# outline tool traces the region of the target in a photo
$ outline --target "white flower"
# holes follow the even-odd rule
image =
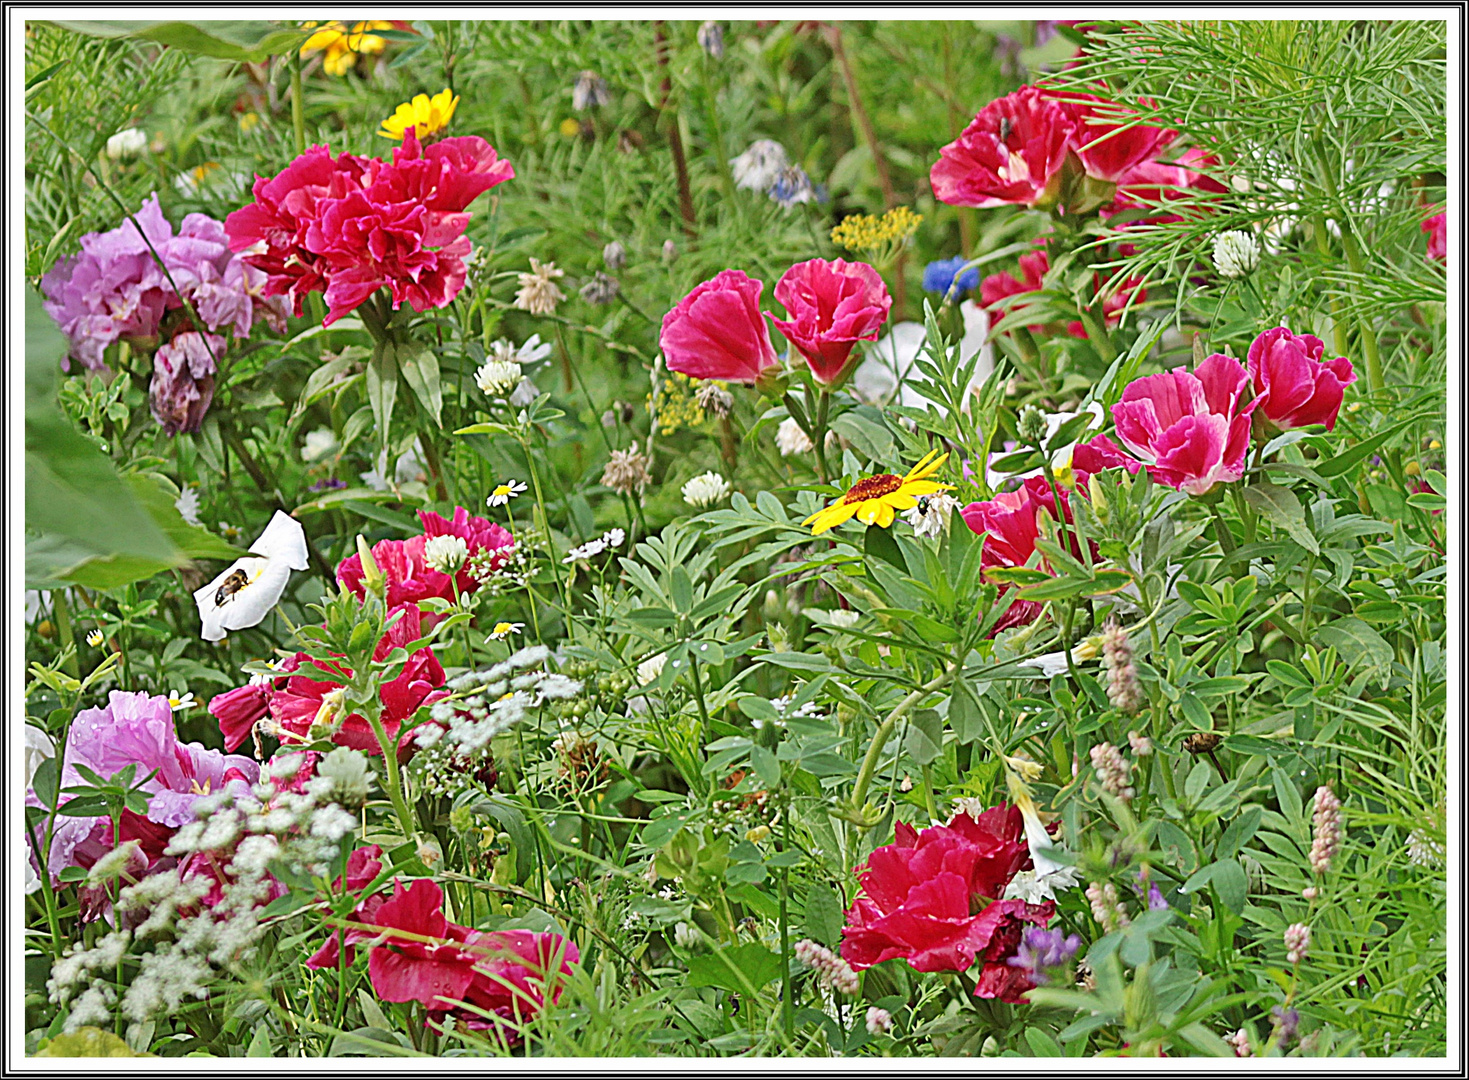
[[[506,506],[512,498],[527,491],[527,485],[519,481],[511,480],[499,484],[487,498],[487,505],[493,507]]]
[[[339,444],[335,434],[332,429],[323,427],[312,431],[306,434],[301,454],[303,462],[312,463],[324,459],[335,451]]]
[[[395,461],[393,478],[395,484],[400,485],[413,482],[427,482],[427,471],[419,452],[421,443],[415,441],[414,446],[400,455]],[[380,452],[376,470],[358,474],[365,485],[377,491],[389,491],[389,485],[386,479],[386,456]]]
[[[764,139],[755,142],[744,152],[730,161],[736,186],[743,189],[766,191],[773,185],[781,173],[789,164],[788,156],[782,145],[772,140]]]
[[[682,486],[681,491],[684,500],[687,504],[696,508],[707,508],[723,500],[732,490],[729,482],[712,470],[691,479]]]
[[[579,111],[607,105],[611,99],[607,84],[601,76],[589,70],[580,72],[573,86],[573,107]]]
[[[187,486],[181,492],[174,504],[176,509],[187,524],[197,527],[202,524],[198,516],[199,504],[199,492],[194,486]]]
[[[1245,277],[1258,266],[1261,252],[1259,241],[1250,233],[1232,229],[1218,235],[1213,241],[1213,262],[1218,272],[1227,279],[1237,279]]]
[[[523,376],[516,388],[509,396],[507,400],[510,405],[517,408],[524,408],[534,402],[540,394],[539,389],[533,380]]]
[[[1055,846],[1040,819],[1033,802],[1028,798],[1014,800],[1022,812],[1025,833],[1034,869],[1016,874],[1006,887],[1003,899],[1021,899],[1030,904],[1038,904],[1046,900],[1054,900],[1056,891],[1072,887],[1078,883],[1077,867],[1061,864],[1046,854]],[[1012,794],[1015,784],[1011,782]]]
[[[1063,674],[1069,670],[1065,651],[1058,651],[1031,658],[1020,662],[1020,666],[1031,666],[1041,669],[1041,677],[1048,678]],[[1099,644],[1091,639],[1087,639],[1076,646],[1071,651],[1072,661],[1078,664],[1096,658],[1099,654]]]
[[[32,785],[35,772],[41,762],[56,755],[54,741],[42,730],[28,723],[24,728],[24,751],[25,781],[27,788]]]
[[[661,675],[667,661],[667,653],[660,653],[644,660],[636,667],[636,675],[639,686],[644,686],[658,679]]]
[[[557,304],[566,297],[554,283],[554,279],[564,276],[564,271],[556,268],[554,262],[541,263],[538,259],[531,257],[531,272],[517,274],[519,287],[514,302],[514,308],[527,311],[534,315],[546,315],[554,313]]]
[[[563,564],[570,564],[575,562],[588,560],[602,553],[610,548],[614,548],[621,545],[625,537],[624,531],[619,528],[614,528],[602,536],[570,550],[563,560]]]
[[[112,135],[107,141],[105,151],[107,156],[113,160],[122,160],[131,158],[140,154],[147,148],[148,142],[147,136],[141,129],[129,128]]]
[[[105,639],[103,632],[99,629],[93,629],[87,633],[86,641],[89,646],[96,649],[101,647]]]
[[[917,385],[929,381],[912,367],[926,341],[926,330],[921,323],[908,321],[895,324],[889,332],[869,349],[864,360],[854,373],[850,385],[855,395],[869,404],[882,405],[891,401],[905,407],[922,409],[930,404],[930,400],[918,392]],[[975,393],[994,370],[994,347],[986,342],[989,330],[989,315],[970,299],[959,304],[965,333],[960,343],[960,359],[964,364],[974,357],[979,357],[963,398],[965,412]]]
[[[539,361],[550,355],[552,348],[551,343],[542,343],[539,334],[534,334],[520,346],[516,346],[507,339],[498,339],[492,344],[489,354],[490,359],[512,362],[524,365]]]
[[[788,417],[778,427],[775,439],[777,447],[782,456],[810,453],[814,450],[814,443],[794,418]]]
[[[520,633],[524,627],[524,623],[503,621],[496,624],[488,636],[490,640],[505,640],[509,635]]]
[[[170,693],[168,699],[171,710],[176,712],[195,707],[196,703],[192,692],[181,690],[175,690]]]
[[[304,531],[300,523],[281,511],[276,511],[263,533],[249,548],[251,555],[237,560],[206,585],[193,592],[202,623],[201,636],[208,641],[221,641],[228,630],[239,630],[258,625],[277,604],[293,570],[305,570],[309,565]]]
[[[625,538],[625,531],[619,527],[616,527],[604,534],[603,539],[610,548],[620,547]]]
[[[227,522],[221,521],[219,527],[220,534],[223,539],[230,541],[238,539],[242,531],[239,527],[233,525]]]
[[[905,521],[913,528],[916,535],[920,536],[937,537],[948,524],[953,510],[959,505],[958,500],[943,491],[929,496],[921,497],[916,504],[902,515]]]
[[[517,389],[522,377],[520,366],[512,361],[500,361],[491,359],[486,361],[477,371],[475,378],[477,386],[489,397],[503,397]]]
[[[1433,869],[1439,869],[1444,865],[1445,851],[1444,845],[1434,839],[1426,829],[1420,828],[1411,831],[1408,837],[1406,847],[1409,860],[1413,865]]]
[[[425,542],[424,557],[429,566],[441,573],[452,576],[462,567],[469,557],[469,549],[465,540],[458,536],[450,535],[439,535],[430,538]]]

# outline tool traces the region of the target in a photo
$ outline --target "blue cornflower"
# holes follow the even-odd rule
[[[806,172],[799,165],[792,165],[782,170],[768,190],[769,197],[787,210],[796,204],[819,200],[818,194]]]
[[[964,256],[958,255],[949,259],[930,262],[924,269],[922,286],[924,290],[946,296],[958,274],[958,284],[957,293],[961,295],[974,289],[979,285],[980,277],[978,268],[970,268],[961,274],[960,271],[968,261]]]

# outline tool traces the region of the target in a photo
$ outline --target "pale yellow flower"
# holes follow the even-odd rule
[[[323,24],[312,22],[305,23],[304,28],[319,27],[301,47],[300,56],[304,59],[324,50],[323,67],[327,73],[338,76],[345,76],[355,64],[358,55],[380,54],[384,49],[387,41],[369,31],[394,28],[392,22],[381,20],[359,21],[349,31],[342,21],[334,20]]]

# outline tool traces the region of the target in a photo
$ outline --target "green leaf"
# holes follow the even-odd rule
[[[805,925],[812,938],[829,947],[836,947],[839,943],[845,919],[842,904],[835,890],[828,883],[816,882],[809,888],[806,899]]]
[[[780,976],[782,964],[779,955],[757,942],[748,942],[740,945],[723,947],[710,954],[694,957],[689,962],[689,976],[686,985],[693,987],[713,986],[744,994],[751,990],[757,990]]]
[[[1364,621],[1353,616],[1346,616],[1317,628],[1314,639],[1323,646],[1336,648],[1338,653],[1350,667],[1369,667],[1385,682],[1391,673],[1394,651],[1381,635]]]
[[[245,1056],[251,1058],[268,1058],[273,1057],[272,1045],[268,1029],[265,1024],[261,1023],[256,1025],[254,1034],[251,1039]]]
[[[892,435],[880,420],[880,413],[869,406],[847,410],[830,422],[830,429],[848,440],[871,460],[877,462],[891,461],[896,455]]]
[[[1024,1032],[1026,1040],[1032,1052],[1035,1057],[1060,1057],[1064,1056],[1063,1052],[1051,1035],[1037,1027],[1027,1027]]]
[[[907,572],[906,562],[895,540],[888,529],[873,525],[866,527],[864,539],[864,553],[870,558],[880,559],[894,566],[901,571]]]
[[[288,54],[301,46],[309,36],[310,30],[281,29],[262,21],[228,20],[146,22],[142,21],[97,21],[55,20],[53,24],[83,35],[104,38],[131,38],[155,42],[198,55],[237,62],[259,62],[275,55]]]
[[[914,713],[911,719],[904,745],[909,754],[917,765],[922,766],[930,764],[942,754],[942,721],[936,710],[926,709]]]
[[[71,1033],[58,1035],[48,1041],[42,1049],[37,1050],[33,1056],[58,1057],[115,1058],[120,1057],[154,1057],[154,1054],[134,1052],[124,1040],[111,1032],[87,1025]]]
[[[1314,554],[1320,554],[1319,543],[1308,527],[1303,508],[1293,492],[1277,485],[1261,481],[1244,488],[1243,493],[1245,500],[1264,517],[1282,529],[1303,547]]]
[[[1243,911],[1247,893],[1247,880],[1243,867],[1233,857],[1215,862],[1211,882],[1224,905],[1237,915]]]
[[[781,778],[781,772],[779,763],[772,751],[762,746],[752,745],[750,749],[750,758],[752,767],[763,783],[768,787],[772,787],[778,784]]]
[[[1374,453],[1388,441],[1417,421],[1418,417],[1412,417],[1368,438],[1328,460],[1315,464],[1315,471],[1319,476],[1330,479],[1343,474]]]
[[[425,410],[434,420],[436,426],[442,427],[442,395],[440,370],[437,357],[429,347],[417,342],[398,345],[396,352],[400,370]]]
[[[396,399],[399,370],[395,346],[390,342],[379,342],[374,349],[366,370],[366,387],[381,447],[386,448],[389,435],[389,429]],[[386,467],[391,470],[393,463],[389,461]]]

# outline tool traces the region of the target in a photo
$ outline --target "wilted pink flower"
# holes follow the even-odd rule
[[[1334,427],[1343,399],[1343,389],[1357,379],[1352,365],[1345,357],[1323,360],[1324,342],[1312,335],[1295,335],[1283,326],[1267,330],[1258,336],[1249,348],[1247,362],[1248,371],[1258,396],[1257,413],[1280,431],[1314,424],[1324,424],[1329,431]]]
[[[1447,254],[1447,216],[1445,211],[1427,218],[1422,224],[1421,231],[1428,235],[1427,250],[1427,257],[1442,262],[1446,262]]]
[[[987,208],[1010,204],[1031,205],[1054,202],[1059,195],[1060,175],[1076,124],[1064,106],[1044,96],[1038,88],[1028,85],[984,107],[956,140],[943,147],[938,161],[931,167],[930,180],[935,197],[951,205]]]
[[[663,317],[659,343],[668,369],[697,378],[752,384],[778,363],[759,304],[762,282],[734,269],[727,269],[698,285]]]
[[[881,275],[867,263],[814,259],[790,267],[775,286],[774,297],[788,309],[789,321],[772,319],[779,331],[804,355],[817,381],[825,386],[841,382],[857,340],[875,340],[892,304]]]
[[[1221,354],[1212,354],[1191,373],[1182,368],[1132,381],[1112,410],[1119,440],[1147,465],[1153,480],[1195,495],[1204,495],[1220,482],[1233,482],[1243,474],[1249,439],[1251,414],[1256,406],[1246,369],[1237,361]]]
[[[1178,136],[1175,130],[1157,128],[1133,122],[1130,118],[1136,115],[1133,111],[1090,94],[1066,93],[1064,103],[1075,125],[1071,137],[1071,143],[1088,176],[1104,181],[1118,182],[1134,167],[1151,160]]]
[[[159,348],[154,357],[154,371],[149,394],[151,413],[168,436],[199,431],[204,416],[211,404],[215,386],[216,356],[223,353],[225,342],[219,336],[185,332]]]

